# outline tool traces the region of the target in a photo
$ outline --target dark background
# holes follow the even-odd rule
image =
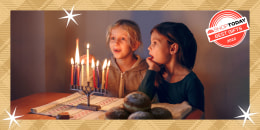
[[[150,29],[155,25],[162,22],[167,21],[181,22],[187,25],[194,35],[197,41],[198,49],[194,71],[200,79],[204,86],[205,100],[205,119],[232,119],[241,113],[237,106],[240,106],[245,110],[249,104],[249,30],[243,41],[238,46],[231,48],[224,48],[220,47],[214,43],[209,43],[205,31],[211,18],[217,11],[74,11],[73,14],[82,14],[73,18],[80,24],[76,25],[72,20],[66,29],[67,19],[59,19],[67,14],[63,11],[11,11],[11,100],[27,96],[34,93],[47,92],[73,92],[69,90],[70,76],[70,58],[75,56],[75,48],[76,38],[79,38],[80,55],[86,54],[85,46],[88,41],[90,44],[90,53],[101,61],[112,56],[108,48],[105,43],[105,36],[107,27],[119,19],[129,19],[133,20],[140,26],[143,40],[143,46],[135,52],[145,59],[148,55],[147,47],[150,45]],[[249,11],[237,11],[243,16],[249,21]]]

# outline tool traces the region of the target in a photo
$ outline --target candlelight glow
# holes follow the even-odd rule
[[[74,61],[72,57],[71,60],[71,64],[74,64]]]
[[[92,66],[90,67],[94,68],[95,67],[95,63],[93,57],[92,60]]]
[[[110,65],[110,61],[111,63],[110,59],[107,64],[107,67],[111,66]]]
[[[76,39],[76,50],[75,59],[75,63],[78,64],[80,63],[79,50],[78,44],[79,40],[80,39]]]
[[[103,64],[103,67],[101,68],[105,69],[107,65],[107,60],[106,58]]]
[[[88,50],[90,45],[89,44],[89,42],[86,47],[87,47]]]
[[[99,60],[98,59],[96,65],[98,68],[99,64]]]
[[[85,64],[84,63],[84,60],[81,60],[81,65]]]

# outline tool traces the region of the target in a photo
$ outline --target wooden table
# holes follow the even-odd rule
[[[44,119],[53,120],[57,119],[55,117],[45,116],[46,115],[32,114],[30,111],[30,109],[36,107],[49,103],[56,100],[70,95],[72,93],[37,93],[35,94],[34,94],[11,101],[11,110],[12,112],[15,108],[16,106],[16,114],[17,116],[24,115],[24,116],[17,119]]]
[[[45,116],[46,115],[32,114],[30,111],[30,109],[36,107],[49,103],[56,100],[70,95],[72,93],[54,93],[49,92],[45,93],[38,93],[34,94],[18,99],[11,101],[11,111],[14,111],[15,107],[16,109],[16,116],[19,116],[24,115],[21,117],[17,119],[28,119],[32,120],[37,119],[42,119],[53,120],[57,119],[55,117]],[[203,112],[199,110],[194,110],[196,111],[192,111],[185,119],[200,119],[203,114]]]

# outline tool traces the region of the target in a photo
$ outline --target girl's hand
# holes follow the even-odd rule
[[[148,57],[147,59],[146,57],[146,61],[148,65],[149,65],[148,70],[153,70],[157,72],[161,71],[160,70],[160,67],[157,63],[152,60],[152,57]]]

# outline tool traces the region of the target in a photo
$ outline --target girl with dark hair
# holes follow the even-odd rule
[[[164,22],[157,25],[151,30],[151,43],[148,48],[150,57],[149,56],[146,60],[149,66],[144,79],[139,87],[139,91],[146,93],[152,100],[157,93],[159,102],[174,104],[181,103],[186,100],[194,109],[199,109],[204,112],[204,88],[202,84],[196,75],[192,70],[194,66],[196,56],[197,46],[196,41],[193,35],[184,23]]]

